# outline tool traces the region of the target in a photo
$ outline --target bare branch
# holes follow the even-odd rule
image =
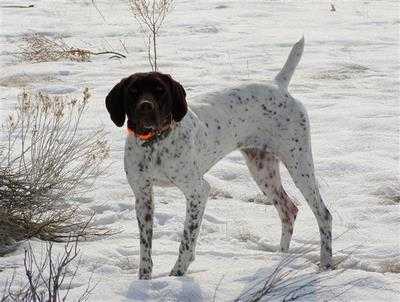
[[[172,8],[173,0],[129,0],[132,15],[138,23],[140,27],[147,37],[149,41],[148,45],[148,60],[151,67],[153,71],[158,71],[157,37],[160,29],[164,21],[166,16]]]
[[[26,280],[26,284],[17,290],[11,288],[14,282],[14,273],[11,280],[6,283],[5,292],[0,300],[2,302],[16,301],[23,302],[62,302],[66,301],[73,281],[75,280],[80,264],[78,245],[79,241],[74,238],[70,237],[64,246],[64,252],[55,254],[53,251],[54,247],[53,243],[47,243],[45,247],[42,259],[38,261],[30,242],[25,250],[24,263],[24,268]],[[93,285],[91,275],[84,290],[77,301],[86,301],[89,296],[97,284]],[[73,270],[72,274],[68,273]]]

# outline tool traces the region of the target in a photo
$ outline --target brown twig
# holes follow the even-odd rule
[[[4,5],[0,6],[2,8],[32,8],[35,6],[32,4],[30,5]]]
[[[173,0],[129,0],[132,15],[138,23],[141,29],[147,36],[148,40],[147,44],[148,54],[148,60],[151,67],[153,71],[158,71],[157,37],[161,27],[164,22],[166,16],[172,8]]]
[[[105,17],[96,4],[94,0],[91,0],[92,4],[96,10],[103,20],[104,21],[106,21]]]

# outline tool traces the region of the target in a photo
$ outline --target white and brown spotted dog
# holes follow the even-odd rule
[[[168,75],[156,72],[134,74],[124,79],[113,88],[106,98],[106,106],[114,123],[119,127],[123,126],[127,117],[127,126],[130,131],[126,141],[124,162],[127,178],[136,198],[135,206],[140,233],[140,258],[139,279],[150,279],[153,265],[151,257],[154,206],[153,199],[153,185],[170,184],[177,186],[186,196],[186,217],[177,261],[170,274],[177,276],[185,274],[189,265],[195,259],[195,247],[210,188],[203,176],[212,166],[229,153],[237,149],[242,152],[252,176],[264,194],[271,197],[281,219],[282,229],[280,246],[282,251],[288,251],[293,231],[293,226],[298,209],[282,187],[279,170],[279,160],[284,163],[299,190],[301,191],[317,219],[321,241],[321,267],[325,269],[332,267],[331,228],[331,216],[320,195],[314,173],[314,168],[310,140],[310,127],[306,111],[303,105],[291,96],[287,90],[289,82],[302,54],[304,46],[304,39],[300,39],[294,46],[285,65],[271,84],[249,84],[204,95],[187,107],[185,91],[182,86]]]

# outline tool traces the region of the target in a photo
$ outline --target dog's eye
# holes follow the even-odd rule
[[[135,87],[131,87],[130,89],[129,87],[129,92],[134,95],[137,95],[138,91]]]
[[[159,93],[163,93],[165,91],[163,87],[161,86],[156,86],[155,89],[156,92]]]

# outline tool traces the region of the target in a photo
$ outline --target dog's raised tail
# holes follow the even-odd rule
[[[275,78],[275,81],[280,88],[287,89],[288,86],[292,76],[301,58],[303,52],[304,46],[304,35],[292,48],[287,60],[280,72],[279,72]]]

